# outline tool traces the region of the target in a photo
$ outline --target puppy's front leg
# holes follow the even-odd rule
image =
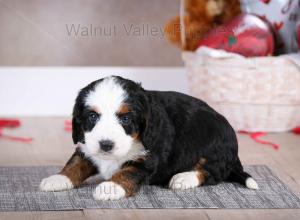
[[[124,164],[121,169],[112,176],[110,180],[102,182],[97,186],[93,196],[97,200],[113,200],[120,199],[124,197],[128,197],[134,195],[137,191],[141,183],[145,180],[148,173],[145,169],[142,163],[134,161],[129,163]]]
[[[58,174],[50,176],[50,177],[43,179],[40,185],[40,189],[43,191],[58,191],[70,189],[74,187],[75,186],[77,186],[89,177],[97,173],[97,168],[93,165],[91,161],[88,160],[80,150],[78,147],[75,152],[66,164],[64,168]]]

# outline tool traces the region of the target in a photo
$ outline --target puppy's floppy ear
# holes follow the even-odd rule
[[[84,143],[84,136],[80,120],[75,116],[73,116],[72,121],[72,133],[73,143],[76,144],[79,142]]]
[[[84,135],[81,122],[79,118],[79,108],[77,100],[73,110],[72,127],[72,133],[73,143],[76,144],[79,142],[84,143]]]
[[[148,102],[144,117],[145,120],[143,133],[141,137],[141,140],[146,149],[152,148],[151,149],[152,151],[159,152],[164,149],[167,149],[171,142],[171,140],[174,134],[174,129],[170,124],[170,123],[166,118],[166,116],[161,112],[164,112],[159,105],[152,104]]]
[[[78,142],[85,143],[83,127],[82,112],[84,111],[85,105],[85,99],[91,90],[93,90],[96,84],[103,80],[104,79],[100,79],[91,83],[79,91],[77,98],[76,96],[75,104],[73,110],[72,129],[73,130],[72,135],[73,140],[74,144],[77,144]]]

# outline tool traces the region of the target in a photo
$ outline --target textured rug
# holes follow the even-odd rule
[[[57,173],[59,167],[50,166],[40,167],[0,167],[0,211],[32,211],[55,210],[75,210],[93,208],[195,208],[235,208],[239,209],[244,208],[300,208],[300,199],[281,181],[276,177],[268,167],[256,165],[258,166],[246,166],[245,169],[257,180],[260,190],[250,190],[238,184],[224,183],[214,186],[204,186],[182,191],[177,191],[154,186],[143,186],[135,197],[114,201],[95,201],[92,196],[93,191],[98,182],[93,177],[80,187],[72,190],[60,192],[43,192],[39,191],[38,186],[42,178]]]

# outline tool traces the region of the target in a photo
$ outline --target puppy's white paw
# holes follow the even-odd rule
[[[40,185],[40,189],[43,191],[60,191],[69,189],[73,188],[73,184],[69,178],[67,176],[58,174],[57,175],[53,175],[47,178],[45,178],[41,181]]]
[[[107,181],[100,183],[96,188],[94,193],[93,196],[96,200],[116,200],[125,197],[126,193],[122,186],[113,182],[114,181]]]
[[[180,189],[182,190],[192,188],[199,186],[200,183],[198,178],[197,175],[197,171],[191,171],[189,172],[178,173],[172,177],[169,183],[169,188],[174,189]]]

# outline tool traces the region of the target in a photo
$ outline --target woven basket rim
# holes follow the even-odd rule
[[[223,66],[219,64],[215,66],[222,66],[226,67],[228,66],[232,67],[237,67],[241,65],[233,66],[231,62],[227,63],[225,61],[233,61],[239,60],[252,67],[258,67],[254,64],[257,62],[261,62],[272,63],[272,66],[282,66],[283,63],[289,64],[291,64],[283,67],[286,68],[297,68],[300,70],[299,66],[298,66],[291,60],[284,55],[280,56],[276,56],[256,57],[242,57],[244,58],[236,57],[231,57],[221,58],[213,57],[206,55],[202,55],[198,54],[195,52],[188,52],[184,51],[183,53],[182,51],[182,60],[184,61],[185,65],[189,65],[192,61],[190,60],[190,56],[193,56],[199,59],[203,59],[202,60],[215,62],[216,61],[223,62]],[[269,68],[266,66],[261,66],[258,68]],[[201,65],[201,63],[198,64]],[[212,62],[207,62],[210,63]]]

